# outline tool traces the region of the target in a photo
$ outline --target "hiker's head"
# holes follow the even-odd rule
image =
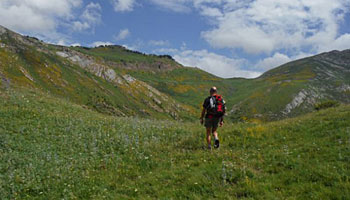
[[[217,89],[214,85],[210,90],[210,95],[218,94],[217,93]]]

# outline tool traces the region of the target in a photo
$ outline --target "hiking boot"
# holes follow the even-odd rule
[[[216,141],[215,139],[214,148],[219,148],[219,140],[217,139]]]

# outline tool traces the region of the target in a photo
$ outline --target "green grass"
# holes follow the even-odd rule
[[[291,102],[295,95],[302,89],[306,87],[304,82],[299,82],[294,80],[283,84],[281,80],[287,80],[286,77],[278,79],[276,77],[260,79],[225,79],[219,78],[195,68],[184,67],[170,71],[156,73],[141,71],[128,71],[131,75],[151,85],[160,91],[176,99],[177,101],[197,109],[199,108],[204,98],[209,95],[209,90],[212,86],[216,86],[219,90],[219,92],[224,98],[227,103],[226,105],[229,111],[235,106],[240,108],[239,110],[230,114],[229,119],[232,121],[239,121],[240,118],[245,117],[249,119],[259,118],[260,120],[269,121],[280,119],[284,117],[281,113],[287,104]],[[260,117],[255,117],[256,114],[261,115]]]
[[[171,199],[234,199],[238,198],[249,199],[347,199],[350,194],[350,106],[342,106],[312,113],[302,117],[277,122],[262,124],[227,124],[219,132],[222,146],[219,150],[205,151],[204,130],[198,123],[184,123],[133,118],[116,118],[97,113],[37,91],[12,91],[1,91],[0,98],[0,195],[2,199]]]
[[[102,113],[117,116],[132,116],[147,117],[151,116],[158,119],[171,119],[175,117],[165,111],[174,111],[178,117],[184,119],[193,117],[185,110],[171,110],[171,106],[179,103],[175,102],[167,102],[163,101],[161,106],[156,105],[156,108],[164,110],[160,112],[149,106],[147,103],[153,104],[153,100],[149,95],[148,89],[135,86],[128,85],[124,87],[109,82],[88,72],[75,64],[68,62],[62,58],[54,54],[48,54],[38,51],[33,47],[23,45],[22,49],[15,53],[4,49],[0,49],[0,62],[5,64],[0,66],[0,76],[10,79],[9,87],[23,87],[40,89],[44,92],[48,92],[57,97],[64,98],[76,104],[84,105]],[[34,81],[29,80],[21,70],[24,69],[29,76],[33,78]],[[137,56],[147,57],[148,56],[134,53]],[[12,45],[21,45],[13,41]],[[90,51],[96,51],[103,48],[97,48]],[[166,58],[164,58],[156,58],[162,60]],[[4,81],[0,80],[1,84]]]
[[[328,58],[327,62],[316,56],[294,61],[268,71],[256,79],[246,79],[240,78],[222,79],[197,68],[183,67],[169,56],[148,55],[138,52],[128,50],[120,46],[102,46],[94,48],[78,47],[64,47],[42,43],[34,38],[25,37],[8,33],[1,35],[0,41],[8,47],[0,49],[0,74],[2,87],[21,87],[36,88],[61,98],[65,98],[76,104],[83,105],[105,114],[117,116],[135,116],[147,118],[187,120],[195,120],[199,117],[196,110],[200,108],[211,87],[216,86],[227,102],[228,120],[235,122],[245,119],[251,121],[273,121],[302,115],[313,111],[314,103],[328,100],[332,100],[342,103],[350,103],[350,92],[347,88],[350,83],[350,74],[344,69],[348,69],[347,62],[349,55],[349,51],[328,53],[322,56]],[[69,49],[80,52],[101,66],[94,66],[93,69],[87,70],[57,55],[57,51],[64,51]],[[152,86],[162,93],[156,97],[149,93],[149,89],[142,83],[142,88],[137,84],[122,84],[118,83],[126,73]],[[307,92],[307,96],[302,104],[294,108],[289,112],[285,112],[287,107],[301,91]],[[114,70],[118,78],[113,82],[108,81],[101,75],[97,77],[95,71],[106,72],[102,65]]]

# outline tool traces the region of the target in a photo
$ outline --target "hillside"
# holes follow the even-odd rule
[[[240,102],[257,109],[257,113],[266,113],[273,119],[277,119],[287,116],[297,116],[313,110],[313,105],[319,102],[330,100],[346,103],[350,103],[350,49],[343,51],[334,51],[291,62],[266,72],[262,76],[255,80],[261,87],[248,98]],[[253,107],[254,103],[258,105]],[[243,109],[243,112],[248,111]],[[238,110],[240,109],[238,105]]]
[[[5,199],[168,199],[287,199],[346,199],[350,196],[349,167],[350,155],[349,142],[350,106],[343,106],[309,114],[305,116],[272,123],[260,124],[241,123],[235,124],[228,124],[220,130],[221,148],[214,151],[205,150],[203,129],[199,124],[131,118],[116,118],[88,110],[81,106],[37,90],[16,90],[10,89],[0,94],[0,196]]]
[[[203,96],[207,96],[207,89],[212,85],[216,85],[227,101],[229,110],[228,117],[235,121],[254,120],[256,119],[266,121],[277,120],[289,117],[298,116],[312,111],[316,103],[332,100],[348,104],[350,101],[350,50],[343,51],[333,51],[291,62],[271,70],[256,79],[244,79],[240,78],[226,79],[222,79],[212,76],[206,74],[197,69],[177,69],[170,71],[154,74],[147,72],[134,71],[131,74],[141,80],[153,86],[166,94],[173,96],[178,101],[194,106],[199,106]]]
[[[192,108],[180,104],[171,97],[158,91],[158,90],[143,82],[134,78],[128,74],[124,70],[129,68],[138,68],[138,66],[142,66],[147,69],[160,71],[174,69],[182,66],[166,56],[144,55],[140,53],[130,51],[118,46],[100,47],[91,49],[74,47],[66,47],[47,44],[34,38],[22,36],[4,28],[0,27],[0,68],[1,86],[3,89],[27,87],[28,88],[36,88],[62,98],[67,99],[75,103],[83,105],[90,109],[116,116],[137,116],[169,119],[188,118]]]
[[[267,121],[283,119],[289,117],[297,116],[313,111],[315,103],[329,100],[333,100],[344,103],[350,103],[350,50],[340,52],[334,51],[291,62],[271,70],[256,79],[222,79],[196,68],[182,66],[169,56],[147,55],[139,52],[131,51],[120,46],[103,46],[94,48],[78,47],[67,47],[47,44],[35,38],[20,35],[0,26],[0,88],[7,90],[12,88],[35,88],[50,94],[83,106],[88,109],[115,116],[136,116],[147,118],[187,120],[197,119],[203,99],[208,95],[208,89],[214,85],[218,87],[220,92],[226,100],[228,109],[228,118],[232,121],[253,121],[258,120]]]

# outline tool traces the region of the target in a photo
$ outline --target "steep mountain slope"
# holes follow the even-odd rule
[[[116,116],[135,116],[174,119],[197,119],[203,99],[208,95],[208,89],[213,85],[217,86],[227,102],[228,116],[233,121],[248,120],[277,120],[306,113],[312,111],[315,103],[327,100],[334,100],[344,103],[350,103],[350,50],[340,52],[334,51],[291,62],[269,71],[255,79],[245,79],[241,78],[223,79],[210,74],[196,68],[183,67],[169,56],[146,55],[139,52],[131,51],[119,46],[103,46],[95,48],[75,47],[67,47],[47,44],[34,38],[22,36],[0,26],[0,89],[23,87],[36,88],[56,96],[67,99],[90,109]]]
[[[34,38],[28,37],[24,37],[0,26],[0,75],[2,88],[23,87],[37,88],[55,95],[89,107],[98,111],[118,116],[151,116],[159,118],[186,118],[191,108],[179,104],[171,97],[164,94],[147,84],[134,78],[123,71],[123,68],[143,66],[148,69],[152,69],[155,65],[158,71],[163,70],[168,70],[182,66],[165,56],[150,56],[128,51],[120,47],[106,47],[96,48],[91,50],[82,48],[73,48],[46,44]],[[106,48],[112,51],[118,50],[123,52],[122,59],[116,60],[108,60],[108,53],[103,52]],[[126,62],[126,65],[121,63]]]
[[[350,50],[340,52],[334,51],[303,59],[288,63],[265,73],[260,77],[251,81],[256,88],[251,92],[248,97],[244,98],[237,102],[232,110],[232,116],[236,115],[240,116],[243,113],[250,113],[249,118],[264,118],[268,120],[274,120],[287,117],[300,115],[314,110],[314,104],[320,102],[328,100],[333,100],[344,103],[350,103]]]

